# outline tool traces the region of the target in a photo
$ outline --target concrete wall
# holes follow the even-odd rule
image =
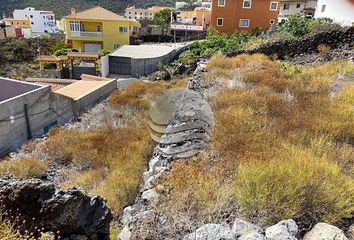
[[[108,55],[101,58],[101,76],[104,77],[110,76],[109,75],[109,57]]]
[[[45,86],[27,93],[5,101],[0,104],[0,155],[13,150],[19,147],[28,139],[26,119],[25,116],[24,105],[27,103],[29,115],[29,120],[33,136],[35,137],[42,136],[44,132],[44,128],[57,120],[60,125],[66,122],[73,116],[72,103],[69,98],[57,94],[53,94],[49,86]],[[10,116],[13,116],[14,120],[10,121]]]
[[[106,98],[116,89],[117,89],[117,81],[112,79],[109,83],[102,87],[80,98],[72,100],[73,112],[74,116],[78,117],[79,116]]]

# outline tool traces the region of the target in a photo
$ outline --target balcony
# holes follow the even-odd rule
[[[77,37],[81,38],[79,37],[86,38],[101,38],[103,37],[103,33],[101,32],[83,32],[75,31],[71,31],[71,37]]]

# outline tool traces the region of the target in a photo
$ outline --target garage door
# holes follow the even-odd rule
[[[95,44],[89,43],[85,43],[84,46],[85,52],[94,53],[96,53],[100,51],[101,49],[101,44]]]
[[[131,58],[125,57],[121,57],[109,56],[109,69],[111,74],[130,75],[131,75]]]

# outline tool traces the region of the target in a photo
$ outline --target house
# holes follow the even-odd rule
[[[133,43],[135,38],[137,38],[140,27],[140,23],[135,20],[127,19],[101,7],[97,6],[92,8],[76,13],[74,9],[71,10],[71,14],[63,18],[66,32],[66,41],[69,46],[81,52],[97,52],[103,49],[107,49],[111,50],[119,48],[120,46]]]
[[[176,11],[172,13],[171,30],[177,30],[198,31],[205,31],[210,24],[211,18],[211,8],[198,7],[193,11]]]
[[[144,19],[149,20],[153,20],[155,14],[159,12],[164,9],[170,9],[172,8],[157,6],[153,6],[149,8],[145,9],[139,8],[135,8],[135,6],[131,6],[125,9],[125,18],[129,19],[142,20]]]
[[[285,22],[290,15],[297,13],[305,14],[307,16],[311,18],[315,16],[314,15],[317,3],[317,0],[282,0],[280,3],[278,19],[278,22]]]
[[[31,21],[27,18],[23,19],[5,18],[3,20],[7,26],[13,26],[19,34],[18,33],[17,37],[23,37],[27,38],[31,37],[32,29],[30,22]]]
[[[57,33],[58,31],[56,27],[55,16],[53,12],[52,11],[48,11],[36,10],[32,7],[29,7],[22,10],[14,10],[13,14],[13,18],[20,21],[21,20],[28,19],[33,33]]]
[[[215,27],[218,31],[222,33],[226,33],[230,34],[236,31],[248,32],[249,33],[256,29],[265,30],[271,27],[277,20],[278,16],[279,4],[279,0],[212,0],[212,4],[211,25]]]
[[[336,22],[347,26],[354,25],[354,0],[335,0],[337,1],[329,0],[318,0],[315,14],[315,18],[326,17],[333,19]]]

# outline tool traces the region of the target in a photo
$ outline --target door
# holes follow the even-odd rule
[[[96,53],[100,51],[101,49],[101,44],[95,43],[85,43],[84,46],[85,52],[94,53]]]
[[[131,58],[125,57],[123,57],[109,56],[109,69],[111,74],[127,75],[131,75]]]

